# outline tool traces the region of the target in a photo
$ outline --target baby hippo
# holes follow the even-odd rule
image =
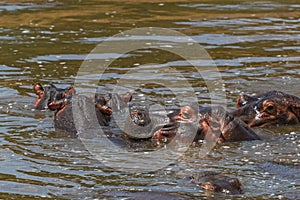
[[[243,121],[250,127],[256,127],[254,126],[263,127],[272,125],[289,124],[296,124],[300,122],[300,98],[278,91],[271,91],[262,94],[251,96],[246,95],[242,95],[238,98],[237,103],[236,110],[232,114],[233,116],[238,117]]]

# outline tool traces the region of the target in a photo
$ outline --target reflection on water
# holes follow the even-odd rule
[[[128,198],[197,199],[208,195],[201,188],[188,185],[181,180],[192,173],[202,171],[217,171],[240,179],[243,185],[244,193],[230,198],[255,198],[260,199],[279,198],[300,199],[299,157],[300,137],[299,126],[287,126],[256,130],[264,140],[258,141],[219,144],[207,155],[203,157],[197,145],[192,147],[177,161],[161,169],[147,173],[135,174],[115,170],[94,159],[79,139],[71,138],[55,131],[53,127],[53,113],[49,111],[36,111],[31,109],[35,96],[31,89],[33,82],[52,83],[64,88],[73,83],[82,62],[93,48],[99,43],[120,32],[138,27],[160,27],[173,29],[189,36],[207,50],[221,73],[227,97],[228,110],[234,109],[236,97],[241,93],[252,94],[278,89],[300,97],[299,35],[300,21],[299,3],[295,1],[266,1],[242,2],[210,0],[200,3],[178,2],[120,2],[116,1],[102,2],[92,0],[80,1],[23,1],[14,1],[0,2],[0,52],[2,56],[0,68],[0,195],[2,199],[15,198],[32,199],[33,197],[62,198],[76,199],[83,198],[108,198],[115,199]],[[89,55],[104,59],[116,59],[105,72],[100,82],[100,88],[106,91],[111,91],[122,76],[133,68],[143,68],[147,73],[156,72],[155,78],[169,80],[185,78],[193,88],[200,104],[211,104],[210,94],[206,87],[205,78],[199,76],[189,62],[174,54],[153,48],[136,50],[120,56],[118,52]],[[162,105],[175,102],[174,94],[166,86],[154,84],[141,84],[136,91],[140,98],[153,104]],[[161,75],[162,70],[171,67],[181,72],[181,77],[176,74]],[[172,36],[165,36],[163,45],[181,42]],[[210,61],[194,61],[202,67],[210,66]],[[145,81],[140,76],[131,76],[133,82]],[[225,199],[224,194],[213,194],[215,199]],[[179,92],[185,92],[185,87],[172,88]],[[137,38],[144,40],[157,38],[153,37]],[[96,73],[91,79],[99,78]]]

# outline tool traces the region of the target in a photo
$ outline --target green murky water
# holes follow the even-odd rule
[[[299,157],[300,137],[299,126],[281,127],[255,130],[265,138],[260,141],[229,143],[216,146],[205,156],[200,156],[200,147],[192,147],[177,160],[161,169],[145,173],[132,173],[124,171],[116,171],[93,157],[79,139],[60,136],[53,128],[53,113],[49,111],[36,111],[31,109],[35,98],[31,88],[33,83],[38,82],[45,84],[52,83],[62,87],[74,84],[80,66],[90,52],[100,43],[115,35],[134,28],[151,27],[167,28],[189,36],[197,43],[203,46],[217,66],[222,78],[221,88],[216,87],[220,84],[211,80],[216,86],[215,90],[208,91],[204,77],[199,76],[194,67],[179,56],[151,45],[148,49],[137,49],[119,57],[118,51],[99,54],[102,59],[114,60],[98,82],[101,89],[110,91],[127,72],[141,66],[148,72],[147,76],[131,76],[132,83],[152,80],[153,84],[140,84],[138,88],[133,84],[131,88],[143,99],[155,104],[163,105],[176,100],[175,90],[178,94],[186,93],[184,86],[170,84],[175,80],[181,80],[178,74],[164,74],[166,68],[172,68],[179,72],[194,90],[200,104],[210,104],[210,94],[226,93],[227,109],[234,109],[236,97],[242,93],[258,93],[278,89],[300,97],[300,6],[299,1],[224,1],[210,0],[195,2],[184,1],[180,2],[138,2],[75,0],[73,1],[4,1],[0,2],[0,150],[0,199],[30,199],[34,198],[65,199],[164,199],[197,199],[201,198],[262,199],[300,199]],[[224,194],[209,194],[201,189],[184,183],[183,177],[203,170],[220,172],[240,179],[245,193],[229,197]],[[178,42],[178,38],[166,35],[163,39],[162,47],[173,48]],[[167,81],[166,85],[155,84],[155,78]],[[91,82],[99,79],[96,69],[94,75],[90,77]],[[157,36],[151,35],[150,42],[158,41]],[[288,165],[272,165],[271,162],[288,163]],[[141,36],[139,40],[147,40],[150,38]],[[119,40],[127,40],[125,36]],[[220,103],[213,100],[214,105]],[[125,87],[130,87],[129,81]],[[149,168],[153,167],[150,162]]]

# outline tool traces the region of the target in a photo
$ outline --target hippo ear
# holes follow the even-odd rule
[[[257,98],[249,96],[250,95],[240,95],[237,100],[236,107],[237,108],[239,108],[249,103],[257,100]]]
[[[41,90],[44,91],[44,89],[40,83],[38,82],[36,83],[34,83],[33,88],[33,89],[36,93],[37,90]]]
[[[127,103],[131,101],[132,99],[132,94],[129,92],[128,92],[121,97],[124,102]]]
[[[66,94],[69,95],[74,95],[75,94],[75,90],[73,86],[69,86],[71,87],[67,88]]]

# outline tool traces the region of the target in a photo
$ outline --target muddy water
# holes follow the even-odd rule
[[[195,92],[199,104],[219,104],[219,100],[211,99],[210,94],[226,93],[226,107],[233,110],[237,96],[242,93],[253,94],[278,89],[300,97],[300,6],[298,1],[217,1],[209,0],[192,3],[188,1],[176,2],[130,2],[85,0],[81,1],[0,1],[0,116],[0,195],[2,199],[16,198],[30,199],[35,198],[64,199],[145,199],[149,198],[166,199],[196,199],[203,198],[222,199],[226,198],[243,199],[300,199],[299,157],[300,137],[299,126],[279,127],[255,130],[264,138],[260,141],[229,143],[216,146],[204,157],[200,146],[191,147],[177,160],[170,164],[158,156],[153,158],[167,164],[163,168],[144,173],[135,173],[115,170],[94,158],[78,138],[70,138],[55,131],[52,124],[53,113],[49,111],[36,111],[31,109],[35,96],[31,89],[34,82],[45,84],[52,83],[64,88],[74,83],[79,69],[86,56],[101,42],[116,34],[135,28],[148,27],[158,27],[167,28],[189,36],[207,51],[216,65],[222,78],[221,85],[211,80],[216,86],[212,91],[207,89],[205,77],[199,75],[193,66],[178,55],[156,48],[141,49],[126,53],[119,58],[118,51],[99,54],[102,59],[114,60],[99,81],[99,87],[105,91],[112,90],[125,73],[141,66],[151,75],[147,76],[131,76],[132,84],[127,84],[141,100],[164,106],[165,104],[178,105],[176,96],[186,93],[185,85],[175,84],[155,84],[155,80],[164,80],[168,82],[184,79]],[[244,194],[232,196],[207,193],[198,187],[185,183],[183,178],[204,170],[220,172],[240,179],[243,186]],[[179,41],[170,35],[164,37],[163,45],[172,49]],[[165,68],[173,68],[180,73],[171,74],[165,73]],[[95,69],[95,76],[84,77],[94,82],[98,73]],[[134,85],[146,80],[152,80],[149,84]],[[156,37],[152,35],[151,42],[157,41]],[[142,41],[150,38],[141,36]],[[112,163],[117,155],[112,155]],[[187,96],[185,104],[190,101]]]

